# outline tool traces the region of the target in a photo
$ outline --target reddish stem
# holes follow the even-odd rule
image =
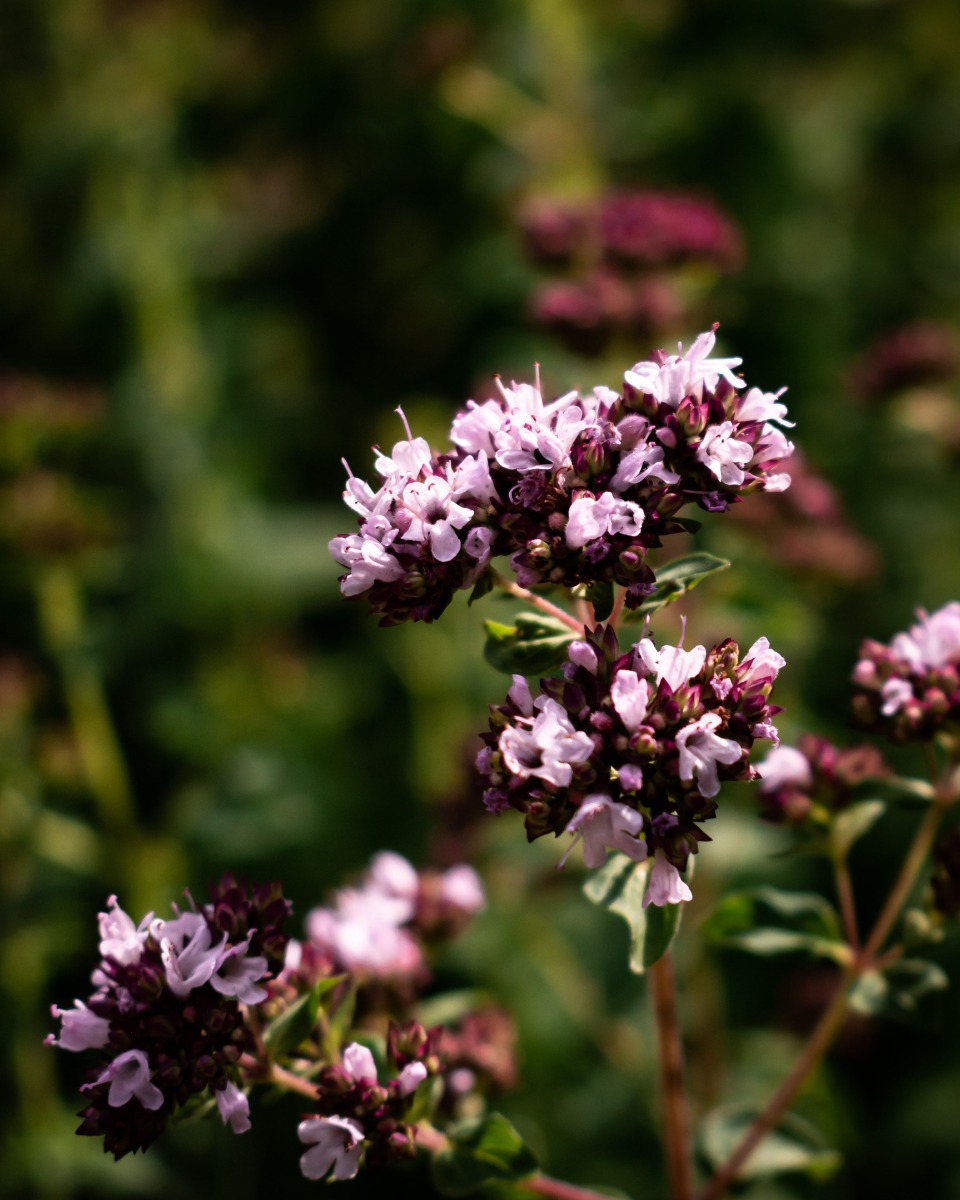
[[[684,1085],[682,1043],[677,1010],[676,984],[671,954],[667,951],[651,968],[649,973],[657,1034],[661,1104],[663,1117],[663,1133],[670,1200],[693,1200],[694,1193],[688,1111]]]

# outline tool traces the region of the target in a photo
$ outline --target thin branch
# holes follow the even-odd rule
[[[314,1101],[318,1099],[318,1090],[316,1085],[280,1067],[273,1064],[265,1081],[273,1084],[287,1091],[298,1093]]]
[[[956,800],[951,789],[939,788],[934,800],[928,808],[912,842],[895,883],[864,947],[862,957],[865,969],[872,963],[910,895],[934,842],[944,811]]]
[[[661,1105],[663,1117],[663,1133],[670,1200],[693,1200],[694,1192],[688,1108],[684,1085],[682,1044],[677,1011],[676,985],[671,954],[667,952],[651,968],[649,973],[657,1035]]]
[[[495,584],[507,593],[533,606],[545,614],[560,620],[580,636],[584,635],[584,625],[563,609],[531,591],[493,571],[492,573]]]
[[[619,627],[625,603],[627,591],[627,587],[617,587],[613,605],[610,613],[607,619],[607,623],[615,629]]]
[[[582,1188],[539,1173],[530,1177],[516,1181],[516,1185],[527,1191],[556,1200],[610,1200],[609,1195]]]
[[[854,895],[848,866],[845,855],[835,854],[833,859],[835,883],[845,935],[848,943],[855,955],[859,955],[860,945],[857,916]]]
[[[840,1028],[846,1015],[848,976],[845,975],[832,1001],[825,1011],[787,1076],[727,1160],[715,1174],[699,1195],[698,1200],[718,1200],[733,1182],[741,1168],[761,1141],[774,1127],[789,1107],[799,1090],[830,1045]]]

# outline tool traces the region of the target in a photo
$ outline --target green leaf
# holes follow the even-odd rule
[[[655,590],[636,608],[625,613],[625,621],[638,621],[676,601],[710,575],[731,567],[729,561],[704,552],[697,552],[676,560],[657,570]]]
[[[434,1156],[432,1163],[433,1182],[442,1194],[455,1197],[469,1195],[488,1182],[516,1180],[533,1173],[538,1167],[536,1158],[509,1121],[499,1113],[491,1113],[483,1118],[462,1122],[447,1131],[448,1144]]]
[[[866,780],[862,786],[864,791],[868,790],[879,798],[897,802],[905,807],[916,809],[922,809],[932,802],[936,795],[934,787],[928,781],[894,775],[888,775]]]
[[[574,591],[574,595],[580,595],[592,605],[594,610],[594,615],[597,621],[603,621],[608,617],[613,607],[615,592],[613,583],[608,581],[601,581],[586,587],[579,587]]]
[[[558,666],[565,659],[567,648],[577,635],[572,629],[560,620],[536,614],[523,613],[517,616],[512,626],[488,620],[484,622],[487,635],[484,653],[487,662],[496,669],[509,674],[542,675]]]
[[[830,834],[831,848],[840,858],[845,858],[853,844],[868,832],[885,811],[887,806],[884,800],[875,799],[861,801],[840,812],[833,821]]]
[[[622,917],[629,926],[631,938],[629,965],[633,973],[642,974],[668,950],[678,931],[681,917],[681,905],[650,906],[644,910],[643,900],[647,884],[649,861],[637,864],[623,854],[614,854],[609,857],[606,863],[592,874],[584,885],[584,894],[594,903]]]
[[[841,1157],[837,1151],[829,1147],[819,1131],[807,1121],[793,1114],[786,1114],[772,1131],[762,1139],[738,1171],[737,1179],[752,1180],[785,1173],[800,1172],[820,1181],[828,1179],[841,1166]],[[734,1104],[714,1110],[704,1120],[701,1132],[701,1148],[712,1169],[717,1169],[728,1159],[758,1115],[757,1111],[746,1105]]]
[[[281,1013],[265,1030],[264,1042],[269,1058],[274,1060],[292,1051],[310,1036],[316,1025],[322,997],[345,979],[345,974],[320,980],[307,992]]]
[[[472,605],[484,596],[491,592],[493,588],[493,574],[488,568],[479,576],[474,585],[467,602],[469,606]]]
[[[701,929],[705,936],[715,943],[764,956],[801,951],[843,963],[849,960],[850,952],[842,936],[839,917],[833,907],[816,893],[791,893],[772,888],[759,888],[727,895]]]
[[[870,971],[863,974],[854,986],[849,997],[850,1007],[864,1015],[885,1017],[912,1023],[926,1018],[922,1010],[929,1006],[923,1003],[930,997],[946,990],[949,986],[949,978],[940,966],[930,961],[917,959],[899,959],[882,971]]]
[[[421,1000],[416,1009],[416,1020],[427,1028],[437,1025],[449,1025],[455,1023],[468,1013],[475,1012],[495,1004],[496,1000],[493,994],[479,989],[463,989],[444,993]]]

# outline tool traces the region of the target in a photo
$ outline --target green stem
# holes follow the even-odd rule
[[[692,1200],[694,1193],[688,1109],[684,1085],[682,1043],[677,1010],[676,984],[671,953],[667,951],[651,968],[649,974],[657,1036],[661,1104],[663,1119],[663,1135],[670,1200]]]
[[[104,829],[115,836],[128,836],[135,825],[135,811],[128,775],[100,678],[92,659],[83,646],[85,635],[82,599],[76,577],[65,565],[51,564],[43,569],[36,582],[39,619],[44,643],[59,665],[69,714],[86,780],[97,806]]]
[[[835,883],[845,935],[848,943],[855,954],[859,954],[860,944],[855,902],[849,870],[845,855],[835,854],[833,859]]]
[[[846,1015],[847,989],[849,977],[845,976],[833,998],[791,1069],[773,1096],[729,1157],[700,1193],[698,1200],[718,1200],[734,1181],[740,1169],[766,1134],[772,1130],[791,1104],[796,1094],[827,1050],[840,1028]]]
[[[905,859],[895,883],[864,947],[862,954],[863,970],[869,969],[906,902],[931,849],[945,810],[952,805],[955,799],[952,789],[938,788],[935,798],[926,811]]]
[[[837,1034],[846,1015],[849,984],[870,970],[876,970],[899,955],[899,947],[878,958],[882,946],[915,884],[935,839],[942,815],[957,799],[955,783],[948,777],[936,785],[934,799],[927,810],[910,846],[892,890],[854,966],[845,974],[836,994],[802,1050],[791,1071],[729,1157],[700,1194],[697,1200],[718,1200],[735,1179],[738,1172],[763,1137],[772,1130]],[[838,874],[838,886],[842,908],[844,884]]]

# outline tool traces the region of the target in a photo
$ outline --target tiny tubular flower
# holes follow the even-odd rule
[[[710,712],[688,724],[676,734],[676,742],[679,752],[679,777],[687,783],[696,779],[698,789],[703,796],[709,798],[715,796],[719,792],[718,763],[730,765],[739,761],[743,753],[741,746],[731,739],[719,737],[714,731],[721,725],[721,718],[716,712]]]
[[[229,1125],[234,1133],[238,1135],[248,1131],[251,1127],[248,1097],[232,1082],[228,1081],[226,1085],[215,1093],[217,1107],[224,1125]]]
[[[500,750],[509,769],[520,778],[535,776],[559,787],[569,786],[572,778],[572,765],[586,762],[594,751],[593,741],[585,732],[575,730],[563,708],[554,699],[543,699],[541,708],[530,730],[508,725],[500,737]]]
[[[650,695],[650,688],[647,678],[641,679],[634,670],[623,669],[614,676],[611,688],[611,698],[614,708],[629,732],[634,732],[640,725],[646,716]]]
[[[659,907],[669,904],[675,904],[692,899],[692,891],[682,878],[677,868],[666,857],[662,851],[656,850],[642,904],[644,908],[652,904]]]
[[[65,1050],[77,1052],[89,1049],[96,1049],[104,1047],[109,1039],[110,1022],[94,1013],[81,1000],[75,1000],[73,1010],[61,1010],[55,1004],[51,1008],[51,1014],[62,1021],[61,1036],[57,1040],[51,1033],[45,1040],[45,1044],[56,1045]]]
[[[636,810],[603,794],[586,796],[567,826],[567,831],[582,840],[585,866],[592,869],[602,866],[607,856],[607,849],[619,850],[635,861],[643,861],[647,855],[647,845],[637,837],[643,825],[642,815]],[[564,865],[569,849],[560,864]]]
[[[340,1181],[355,1178],[363,1148],[364,1133],[360,1126],[350,1118],[332,1116],[307,1118],[298,1125],[298,1139],[311,1147],[300,1157],[301,1173],[309,1180],[321,1180],[332,1170],[332,1177]]]
[[[99,914],[99,929],[101,940],[99,948],[102,957],[111,959],[122,964],[130,964],[138,962],[153,919],[153,913],[147,914],[137,926],[126,912],[120,908],[116,895],[111,895],[107,902],[108,912]]]
[[[351,1078],[358,1082],[364,1080],[376,1083],[378,1078],[376,1065],[371,1050],[359,1043],[353,1042],[345,1049],[342,1056],[344,1069]]]
[[[813,781],[812,771],[809,760],[799,749],[787,746],[781,746],[771,750],[757,766],[760,777],[758,787],[763,792],[775,790],[791,785],[809,787]]]
[[[135,1097],[145,1109],[158,1110],[165,1100],[162,1091],[150,1081],[150,1067],[146,1054],[140,1050],[134,1049],[125,1052],[116,1057],[97,1078],[96,1084],[109,1083],[108,1104],[112,1107],[121,1107]]]

